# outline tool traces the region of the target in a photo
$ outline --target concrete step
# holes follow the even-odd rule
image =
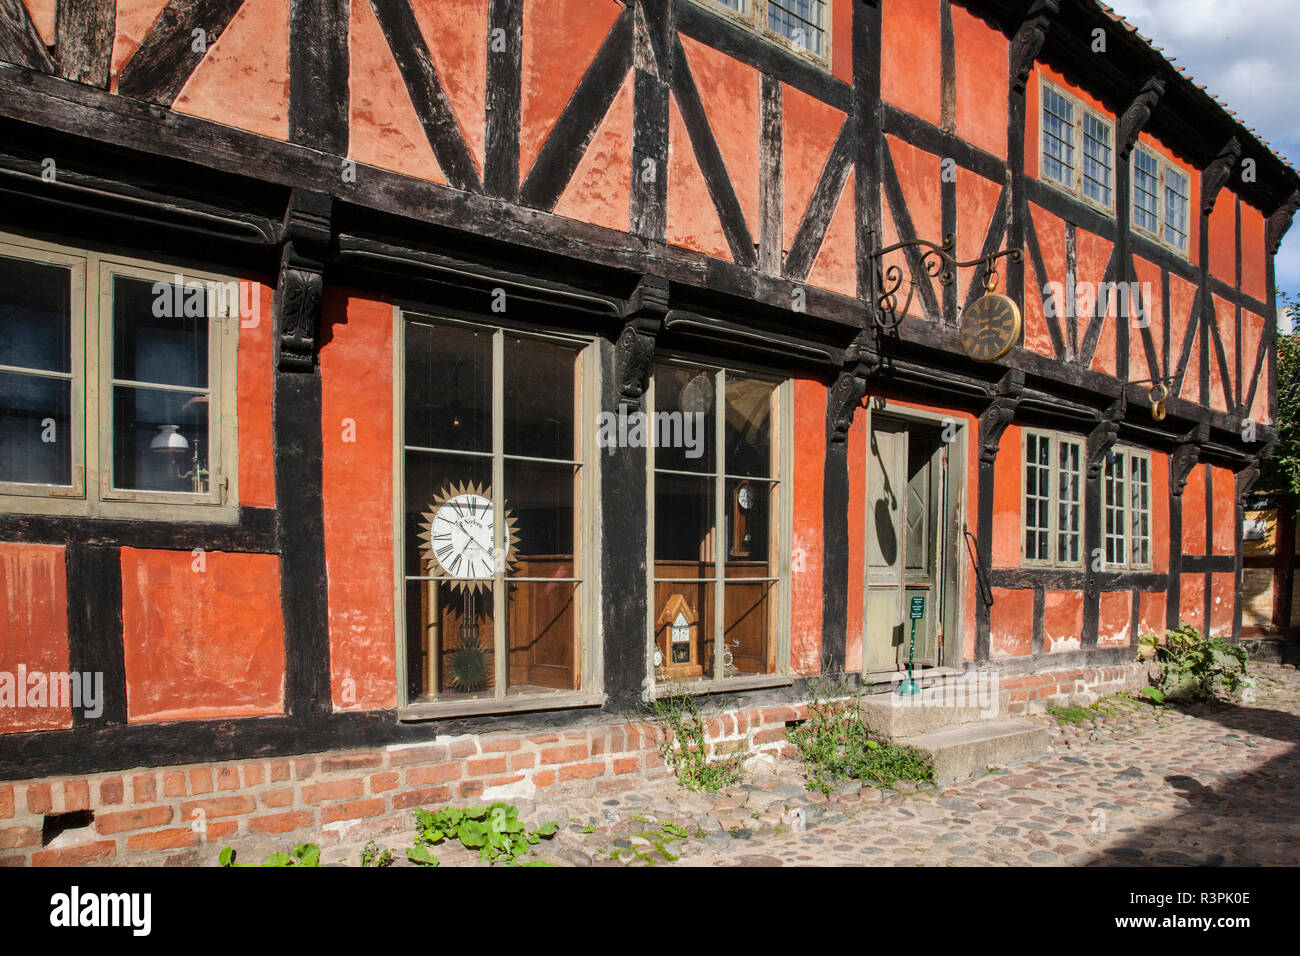
[[[920,695],[903,696],[893,693],[868,695],[860,699],[863,721],[874,732],[893,739],[912,736],[979,721],[1005,718],[1008,713],[1010,692],[986,693],[980,697],[964,688],[959,693],[954,689],[936,685],[924,688]]]
[[[942,785],[966,779],[979,770],[992,766],[1006,766],[1047,752],[1049,745],[1049,730],[1047,726],[1020,719],[980,720],[897,739],[898,743],[919,749],[933,756],[936,781]]]

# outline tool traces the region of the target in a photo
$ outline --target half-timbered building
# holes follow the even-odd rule
[[[996,675],[1014,711],[1130,679],[1138,634],[1185,622],[1234,638],[1241,628],[1241,505],[1274,434],[1274,255],[1300,201],[1300,176],[1105,5],[1086,0],[0,0],[0,782],[0,862],[206,860],[211,841],[298,831],[342,838],[392,827],[411,807],[664,773],[642,706],[673,687],[723,700],[711,732],[721,745],[779,748],[807,676],[838,671],[866,690],[892,691],[911,652],[923,676]]]

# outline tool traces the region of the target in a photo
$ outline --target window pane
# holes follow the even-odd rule
[[[489,458],[407,451],[405,457],[406,552],[404,573],[414,576],[433,575],[440,576],[445,573],[436,552],[450,544],[466,563],[473,559],[478,564],[484,547],[489,550],[488,559],[495,569],[490,550],[494,545],[487,541],[480,541],[480,547],[471,546],[468,539],[457,533],[454,540],[440,539],[431,554],[429,533],[422,539],[421,534],[429,531],[430,514],[436,514],[435,503],[461,491],[472,490],[485,494],[491,484],[491,462]],[[460,520],[454,510],[448,513],[459,526]],[[445,552],[441,559],[450,561],[453,553]]]
[[[1025,436],[1025,516],[1025,559],[1035,561],[1047,561],[1052,557],[1048,551],[1050,524],[1050,438],[1030,433]]]
[[[1113,565],[1123,565],[1127,563],[1125,502],[1126,498],[1125,458],[1123,453],[1111,453],[1106,466],[1104,482],[1105,488],[1105,535],[1106,563]]]
[[[1074,132],[1073,104],[1045,85],[1042,89],[1043,95],[1043,175],[1068,187],[1073,187],[1075,162],[1073,154]]]
[[[209,467],[210,445],[209,399],[207,395],[118,385],[112,388],[112,485],[113,489],[173,492],[208,493],[210,481]]]
[[[712,473],[715,469],[715,374],[712,370],[666,365],[654,369],[655,402],[654,427],[658,437],[655,452],[655,468]]]
[[[568,345],[507,334],[504,338],[504,450],[505,454],[576,461],[580,456],[575,446],[575,388],[576,366],[579,350]]]
[[[1189,190],[1188,179],[1171,168],[1167,168],[1165,180],[1165,240],[1179,249],[1185,249],[1187,241],[1187,219]]]
[[[725,458],[724,465],[726,474],[767,477],[773,475],[771,432],[772,419],[771,410],[776,388],[772,383],[736,375],[728,372],[726,376],[726,416],[724,424]]]
[[[1133,216],[1135,225],[1152,233],[1158,232],[1159,227],[1158,214],[1158,174],[1159,164],[1155,157],[1139,148],[1133,152]]]
[[[509,586],[508,613],[508,694],[520,694],[579,690],[580,663],[578,646],[579,586],[575,582],[515,583]]]
[[[523,577],[579,577],[575,561],[577,551],[575,511],[578,466],[506,460],[504,467],[504,483],[505,506],[515,519],[517,564],[510,573]]]
[[[655,513],[655,543],[656,575],[661,575],[661,561],[690,568],[693,576],[712,576],[715,557],[714,526],[714,479],[656,473],[654,477]]]
[[[182,286],[125,276],[115,276],[113,282],[113,376],[120,380],[205,389],[209,383],[209,297],[203,286],[197,283]]]
[[[823,9],[825,0],[767,0],[768,18],[768,28],[790,40],[791,47],[821,56],[823,51],[824,35]]]
[[[1150,518],[1149,461],[1146,457],[1133,456],[1130,460],[1131,464],[1132,552],[1133,563],[1138,566],[1147,566],[1151,560]]]
[[[491,698],[495,695],[495,654],[492,586],[484,583],[477,592],[468,592],[447,582],[431,581],[408,581],[406,587],[406,632],[408,652],[408,694],[411,700],[455,700]]]
[[[1076,563],[1080,560],[1081,548],[1081,505],[1082,495],[1081,472],[1081,447],[1077,442],[1061,441],[1058,445],[1058,486],[1057,490],[1058,512],[1058,535],[1057,560],[1062,563]]]
[[[451,324],[432,325],[407,321],[405,331],[405,443],[409,446],[485,452],[492,450],[492,332]]]
[[[63,378],[51,378],[0,372],[0,481],[67,486],[72,484],[71,461],[72,441],[71,418],[71,380]]]
[[[668,573],[655,583],[653,611],[655,615],[653,664],[656,681],[660,683],[708,679],[714,676],[714,606],[716,587],[715,583],[680,579],[688,576]]]
[[[72,372],[71,315],[71,271],[66,267],[0,257],[0,365],[67,373]]]
[[[726,503],[726,552],[728,565],[727,576],[733,575],[733,565],[761,568],[761,576],[767,576],[769,565],[771,505],[776,487],[766,482],[751,480],[728,480]]]
[[[1084,154],[1083,185],[1085,196],[1108,207],[1111,200],[1111,133],[1109,125],[1093,114],[1085,112],[1083,116],[1083,150]]]

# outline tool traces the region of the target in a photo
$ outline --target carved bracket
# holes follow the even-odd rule
[[[982,464],[991,464],[995,462],[1000,445],[1001,438],[1007,428],[1014,420],[1024,387],[1024,372],[1013,368],[999,381],[995,396],[987,408],[981,413],[979,421],[979,459]]]
[[[1122,400],[1111,405],[1107,410],[1105,416],[1088,436],[1087,447],[1088,465],[1087,476],[1090,481],[1098,477],[1110,450],[1118,439],[1120,422],[1124,414],[1124,404]]]
[[[273,308],[279,350],[277,365],[281,371],[310,372],[314,368],[319,341],[324,265],[331,239],[332,200],[329,196],[296,189],[292,193],[281,232],[281,260]]]
[[[1242,156],[1242,147],[1237,138],[1233,136],[1206,168],[1202,175],[1202,188],[1203,212],[1207,215],[1213,211],[1219,193],[1229,180],[1233,169]]]
[[[1144,84],[1141,91],[1119,119],[1116,140],[1118,156],[1126,161],[1137,141],[1138,135],[1148,122],[1158,101],[1164,92],[1164,84],[1160,79],[1153,77]]]
[[[1018,30],[1011,44],[1010,63],[1013,88],[1018,92],[1024,92],[1036,58],[1043,48],[1052,20],[1059,12],[1059,0],[1037,0],[1029,10],[1027,17]]]
[[[1174,497],[1181,497],[1191,472],[1199,460],[1201,445],[1208,440],[1209,431],[1208,424],[1202,423],[1195,430],[1188,434],[1183,442],[1172,453],[1170,459],[1170,479]]]
[[[873,333],[863,332],[845,352],[843,368],[830,388],[827,400],[827,410],[830,441],[837,443],[846,442],[856,410],[861,406],[866,394],[869,380],[885,362]]]
[[[648,386],[657,338],[669,309],[669,285],[668,280],[653,276],[644,276],[628,301],[625,314],[626,322],[615,347],[615,363],[619,395],[621,403],[639,407]]]
[[[1300,191],[1295,191],[1284,204],[1271,214],[1267,221],[1266,232],[1266,247],[1269,255],[1276,255],[1283,239],[1290,227],[1297,210],[1300,210]]]

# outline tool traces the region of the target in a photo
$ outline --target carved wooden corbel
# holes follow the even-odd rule
[[[1037,0],[1030,9],[1025,20],[1014,37],[1011,45],[1010,64],[1013,88],[1018,92],[1024,92],[1035,61],[1044,46],[1052,20],[1059,12],[1059,0]]]
[[[827,402],[827,410],[830,441],[841,443],[846,442],[856,410],[861,406],[867,391],[869,378],[875,374],[883,364],[883,358],[874,334],[867,332],[860,335],[856,341],[845,351],[843,367],[829,391]]]
[[[1198,462],[1202,444],[1209,440],[1209,424],[1203,423],[1186,436],[1182,443],[1177,446],[1170,456],[1170,480],[1174,497],[1181,497],[1191,472]]]
[[[1233,136],[1218,153],[1203,172],[1201,188],[1204,214],[1209,215],[1213,210],[1219,193],[1231,177],[1232,171],[1242,156],[1242,147],[1237,138]]]
[[[1088,468],[1087,475],[1089,480],[1095,479],[1100,473],[1110,451],[1118,439],[1120,421],[1124,415],[1123,402],[1119,401],[1111,405],[1107,410],[1104,417],[1088,436],[1087,445]]]
[[[1269,255],[1276,255],[1280,247],[1281,242],[1289,229],[1296,213],[1300,208],[1300,191],[1295,191],[1284,204],[1271,214],[1267,222],[1266,231],[1266,247]]]
[[[615,346],[615,363],[618,389],[621,403],[638,407],[648,387],[657,338],[669,308],[669,283],[665,278],[644,275],[629,299],[625,315],[626,323]]]
[[[277,363],[281,371],[311,372],[314,368],[319,341],[324,265],[331,239],[332,199],[326,195],[294,189],[286,212],[281,235],[281,261],[273,309],[279,351]]]
[[[981,413],[979,421],[979,459],[981,463],[991,464],[996,460],[1002,436],[1009,425],[1014,421],[1024,388],[1024,373],[1016,368],[1008,371],[998,383],[995,396],[987,408]]]
[[[1158,77],[1152,77],[1144,85],[1141,91],[1124,112],[1117,123],[1117,153],[1121,159],[1127,160],[1137,141],[1138,135],[1148,122],[1158,101],[1164,92],[1164,84]]]

